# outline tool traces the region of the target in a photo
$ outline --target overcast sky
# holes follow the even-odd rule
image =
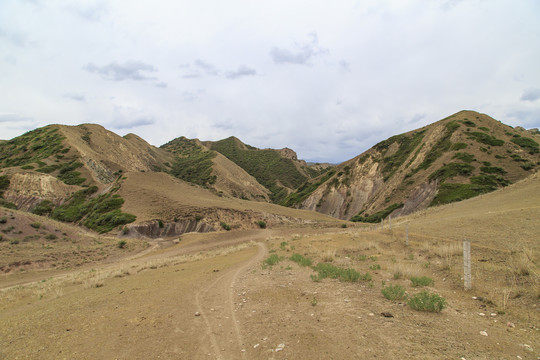
[[[421,127],[464,109],[480,111],[513,126],[540,127],[540,0],[363,1],[291,0],[254,1],[250,0],[115,0],[92,1],[32,0],[0,0],[0,139],[10,139],[32,129],[53,123],[67,124],[98,123],[119,134],[135,133],[154,145],[159,146],[179,136],[204,140],[217,140],[233,135],[255,147],[292,148],[305,160],[339,162],[352,158],[390,136]]]

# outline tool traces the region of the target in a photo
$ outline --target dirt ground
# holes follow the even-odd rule
[[[366,230],[364,226],[325,228],[308,225],[284,228],[185,235],[178,239],[155,241],[144,252],[107,263],[99,262],[84,268],[31,274],[14,282],[8,274],[0,279],[0,359],[381,359],[540,359],[540,317],[538,204],[531,193],[522,202],[505,199],[503,193],[455,205],[396,220],[391,228]],[[424,289],[445,298],[447,305],[440,313],[413,310],[404,300],[387,300],[380,291],[390,285],[401,285],[410,298]],[[298,254],[315,264],[328,263],[343,269],[349,268],[370,276],[353,283],[326,278],[315,282],[316,271],[291,260],[292,254]],[[473,290],[463,291],[463,261],[459,239],[464,236],[473,237]],[[435,282],[425,287],[413,287],[410,277],[427,276]],[[502,221],[506,221],[512,233],[497,230]],[[405,226],[409,223],[410,245],[405,247]],[[272,265],[266,264],[272,255],[278,260]],[[490,235],[484,243],[482,234]]]

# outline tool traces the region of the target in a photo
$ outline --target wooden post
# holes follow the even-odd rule
[[[408,248],[409,244],[409,225],[407,222],[406,227],[406,245]]]
[[[471,243],[469,239],[464,239],[463,243],[463,247],[464,269],[464,289],[467,290],[471,290],[472,286],[471,273],[471,256],[470,247]]]

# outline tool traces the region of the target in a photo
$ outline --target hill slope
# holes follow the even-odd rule
[[[520,128],[515,129],[499,122],[486,115],[471,111],[462,111],[447,118],[417,130],[394,136],[376,145],[364,153],[336,167],[335,171],[305,184],[283,201],[285,205],[317,211],[342,219],[375,222],[390,215],[408,214],[430,206],[462,200],[500,188],[525,177],[536,170],[539,159],[539,136]]]
[[[235,137],[229,137],[229,138],[214,142],[208,141],[204,143],[207,147],[222,154],[242,168],[270,191],[270,197],[273,202],[278,203],[283,199],[291,192],[298,188],[304,182],[326,171],[329,167],[318,165],[308,166],[306,162],[298,159],[296,154],[293,150],[286,148],[278,150],[272,149],[260,149],[245,144]]]

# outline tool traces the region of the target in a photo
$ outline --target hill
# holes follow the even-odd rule
[[[204,143],[207,147],[222,154],[242,168],[270,191],[270,198],[273,202],[278,203],[284,199],[288,194],[296,189],[307,180],[311,179],[327,171],[331,166],[319,164],[309,165],[304,160],[298,160],[296,153],[293,150],[286,148],[278,150],[272,149],[259,149],[249,145],[245,144],[235,137],[229,137],[229,138],[214,142],[208,141]]]
[[[428,126],[403,134],[394,136],[377,144],[366,152],[338,166],[330,172],[304,184],[294,193],[288,196],[282,203],[289,206],[318,211],[338,218],[372,222],[377,222],[390,215],[395,216],[408,214],[428,207],[462,200],[495,190],[525,177],[534,172],[539,163],[539,146],[540,138],[534,131],[529,132],[521,128],[512,128],[486,115],[471,111],[462,111]]]

